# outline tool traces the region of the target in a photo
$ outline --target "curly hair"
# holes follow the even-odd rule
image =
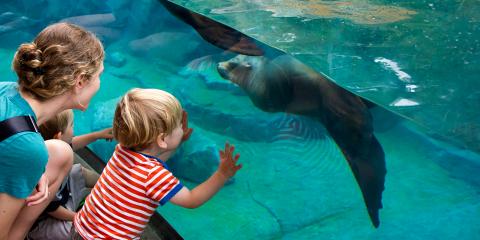
[[[71,90],[75,84],[77,77],[81,77],[88,80],[99,70],[104,58],[104,50],[102,45],[98,38],[93,34],[78,26],[67,23],[57,23],[47,27],[37,35],[33,42],[21,44],[14,56],[12,67],[17,74],[20,91],[28,93],[38,100],[42,101],[47,100]]]

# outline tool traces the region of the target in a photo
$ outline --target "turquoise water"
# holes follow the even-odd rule
[[[480,151],[480,113],[480,85],[478,81],[480,72],[480,5],[478,0],[452,0],[392,1],[386,0],[364,1],[332,1],[310,0],[303,1],[289,0],[276,1],[268,0],[263,1],[251,0],[238,1],[196,0],[172,0],[174,2],[226,24],[269,45],[289,53],[330,78],[338,84],[353,92],[420,124],[430,131],[447,137],[461,146]]]
[[[179,98],[190,115],[190,124],[195,130],[191,138],[168,163],[187,186],[194,187],[216,169],[218,158],[216,151],[227,141],[236,145],[244,167],[213,199],[198,209],[190,210],[168,204],[158,210],[184,239],[457,239],[477,239],[480,234],[480,176],[480,157],[473,151],[457,147],[433,137],[432,132],[445,135],[442,129],[430,124],[430,131],[416,125],[427,121],[409,121],[381,108],[372,109],[375,133],[384,150],[387,169],[380,228],[376,229],[371,225],[359,188],[340,150],[319,122],[307,117],[283,113],[267,113],[256,107],[242,89],[220,77],[216,69],[216,63],[232,58],[235,54],[226,52],[207,43],[190,27],[169,14],[157,1],[108,1],[100,3],[96,1],[48,1],[43,13],[32,11],[40,6],[28,1],[5,1],[0,4],[0,31],[0,53],[4,60],[0,67],[0,73],[5,81],[16,81],[9,67],[17,44],[29,40],[46,25],[66,18],[97,33],[105,44],[107,55],[101,89],[86,112],[75,112],[76,135],[110,126],[116,101],[131,87],[161,88],[170,91]],[[456,78],[466,81],[443,88],[415,74],[422,89],[463,89],[464,95],[456,95],[447,102],[455,105],[455,111],[467,111],[474,118],[458,117],[455,124],[471,123],[478,124],[479,112],[468,96],[479,89],[474,80],[474,72],[479,70],[478,59],[473,57],[471,71]],[[380,79],[378,70],[370,72],[376,77],[376,85],[358,80],[359,89],[383,85],[391,86],[392,90],[368,95],[370,99],[392,110],[382,99],[395,99],[403,96],[405,86],[396,82],[396,75],[371,59],[388,77]],[[342,74],[366,76],[370,66],[349,63],[351,56],[342,63],[356,67],[332,68],[336,74],[327,74],[342,85]],[[400,114],[411,116],[421,115],[426,118],[433,111],[431,119],[439,119],[432,108],[422,107],[402,108]],[[89,146],[107,161],[115,143],[99,141]],[[424,59],[423,52],[408,52],[408,56]],[[434,101],[430,105],[443,110],[446,103]],[[433,64],[426,60],[416,62],[410,58],[410,65]],[[471,37],[474,53],[479,54],[475,39]],[[315,63],[317,58],[301,58],[307,63]],[[450,123],[447,118],[434,122],[442,125]],[[352,19],[363,24],[362,18],[353,14]],[[274,34],[261,35],[259,30],[255,37],[279,36]],[[423,101],[429,100],[434,91],[426,93]],[[392,60],[401,61],[385,55],[372,54]],[[87,18],[69,18],[88,14]],[[459,44],[460,49],[467,51],[468,47]],[[207,2],[193,1],[200,6]],[[343,40],[332,37],[331,42]],[[406,49],[399,48],[393,55]],[[469,89],[463,84],[470,81]],[[255,20],[260,23],[269,18]],[[433,52],[440,56],[447,53]],[[459,74],[463,68],[456,67]],[[402,67],[404,72],[414,74]],[[376,38],[367,34],[365,38]]]

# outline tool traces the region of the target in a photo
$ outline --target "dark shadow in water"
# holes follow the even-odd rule
[[[239,53],[246,55],[257,56],[263,55],[263,50],[256,45],[253,39],[239,32],[234,29],[222,24],[170,2],[166,0],[158,0],[169,12],[194,28],[204,40],[214,45],[223,49]]]
[[[373,133],[373,123],[369,108],[372,104],[338,86],[328,79],[289,55],[281,54],[274,57],[258,56],[273,51],[265,46],[256,45],[253,39],[229,27],[165,0],[158,0],[173,14],[190,25],[207,41],[223,49],[242,54],[224,62],[218,64],[218,72],[224,78],[240,86],[248,95],[255,106],[264,111],[271,112],[286,112],[310,117],[322,123],[341,150],[348,162],[361,190],[372,222],[375,227],[379,227],[379,209],[383,207],[381,202],[386,172],[384,151]]]

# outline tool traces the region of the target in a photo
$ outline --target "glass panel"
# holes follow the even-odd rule
[[[478,77],[480,73],[480,5],[477,0],[455,1],[323,1],[269,0],[264,1],[248,0],[238,1],[198,0],[175,0],[171,1],[232,27],[269,45],[287,52],[330,78],[338,84],[355,93],[406,117],[436,133],[451,138],[461,146],[480,151],[480,86]]]
[[[468,1],[443,3],[405,2],[390,3],[369,1],[339,2],[335,1],[180,1],[176,2],[235,28],[219,32],[242,41],[232,45],[232,38],[218,38],[216,29],[194,29],[192,20],[181,14],[171,15],[175,7],[166,1],[126,1],[53,0],[41,2],[23,0],[0,2],[0,52],[5,60],[0,65],[2,81],[16,81],[16,76],[10,69],[10,60],[19,44],[30,40],[44,27],[53,22],[68,21],[81,25],[97,34],[105,45],[106,57],[101,89],[86,112],[75,112],[75,131],[77,135],[110,127],[115,107],[120,96],[133,87],[165,89],[177,96],[188,113],[193,134],[167,163],[175,175],[191,189],[209,177],[217,168],[219,160],[218,151],[226,141],[235,144],[244,168],[214,197],[202,207],[192,210],[169,204],[157,209],[185,239],[310,239],[343,238],[430,239],[435,237],[474,239],[478,236],[480,158],[478,154],[443,142],[416,125],[424,125],[440,134],[452,136],[472,150],[478,150],[478,85],[474,80],[479,70],[478,2]],[[382,164],[386,163],[387,172],[380,213],[380,227],[376,229],[372,225],[359,184],[351,169],[347,159],[357,167],[371,166],[361,160],[379,165],[372,172],[382,187]],[[253,85],[273,78],[263,92],[254,92],[235,77],[249,71],[266,73],[247,77]],[[116,142],[98,141],[89,146],[107,162]],[[326,80],[321,74],[348,90],[365,98],[361,99]],[[293,95],[297,102],[280,109]],[[362,186],[367,190],[375,186],[375,181]],[[263,56],[240,56],[234,51]],[[237,33],[236,28],[261,42]],[[414,125],[390,111],[415,121]],[[211,27],[208,18],[196,18]]]

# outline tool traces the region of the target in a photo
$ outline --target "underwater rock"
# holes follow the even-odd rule
[[[307,116],[312,118],[323,124],[343,153],[352,170],[360,188],[372,222],[375,227],[379,227],[379,209],[383,207],[381,202],[386,172],[385,159],[382,147],[374,135],[372,118],[367,106],[361,98],[336,85],[304,64],[290,56],[284,55],[271,59],[264,57],[256,57],[239,55],[234,58],[218,64],[218,70],[221,76],[235,83],[245,90],[254,105],[266,112],[285,112]]]
[[[250,142],[272,142],[278,140],[279,137],[284,138],[302,138],[306,140],[321,139],[325,138],[326,132],[324,128],[313,120],[305,117],[300,116],[279,114],[280,115],[264,114],[252,114],[236,115],[230,114],[205,106],[199,105],[182,98],[182,104],[189,114],[189,119],[198,126],[206,130],[234,138],[238,140]]]
[[[183,62],[187,57],[190,54],[199,46],[199,42],[193,41],[191,39],[191,34],[186,33],[182,32],[162,32],[158,33],[155,33],[140,39],[133,40],[128,44],[130,50],[133,54],[156,58],[167,58],[174,62]],[[185,44],[180,47],[178,44],[183,42],[188,42],[188,44]]]
[[[354,216],[360,219],[349,219],[348,222],[360,221],[366,219],[365,210],[358,208],[362,201],[360,195],[355,195],[358,191],[352,176],[345,168],[346,165],[339,150],[332,139],[328,138],[313,145],[300,146],[300,141],[295,142],[289,141],[275,143],[272,149],[269,145],[262,154],[269,157],[257,163],[254,168],[248,170],[258,174],[250,173],[248,178],[249,194],[245,194],[269,211],[276,220],[283,234],[300,230],[315,223],[327,226],[345,216]],[[308,151],[311,155],[292,151],[292,145],[302,151]],[[278,196],[284,196],[286,192],[290,198],[280,200]],[[368,226],[364,222],[359,225]]]
[[[16,49],[19,43],[31,41],[34,37],[32,33],[31,29],[36,27],[41,22],[13,12],[5,12],[0,15],[0,42],[2,43],[2,47],[7,48],[11,48]]]
[[[21,13],[33,19],[42,19],[42,28],[45,27],[45,24],[57,22],[68,17],[87,15],[93,13],[107,13],[111,11],[105,3],[107,1],[85,0],[80,1],[76,0],[47,0],[43,1],[20,0],[8,1],[12,4],[7,4],[9,11]],[[37,32],[39,28],[34,31]]]
[[[2,24],[12,21],[16,16],[16,14],[12,12],[2,12],[4,13],[0,14],[0,24]]]
[[[191,136],[190,139],[183,143],[172,158],[167,163],[170,169],[175,176],[195,183],[201,183],[208,179],[217,169],[219,164],[219,155],[218,151],[220,148],[211,140],[202,134],[202,130],[198,128],[195,128],[194,132]]]
[[[13,14],[13,13],[8,12],[3,14],[2,13],[3,19],[1,20],[5,21],[0,25],[0,34],[6,33],[9,32],[18,32],[23,30],[34,26],[39,23],[39,22],[40,21],[31,19],[25,16],[21,16]]]
[[[402,127],[402,133],[407,136],[411,136],[412,139],[419,139],[432,156],[429,158],[447,171],[451,177],[461,180],[479,188],[480,186],[480,175],[477,173],[480,172],[480,155],[472,150],[464,149],[458,147],[450,143],[445,137],[439,136],[429,136],[418,129],[418,127],[410,123],[405,123]],[[442,137],[445,141],[442,141]]]
[[[66,22],[78,25],[83,27],[88,30],[92,32],[98,37],[99,37],[104,44],[107,45],[116,40],[121,36],[121,31],[109,26],[116,21],[116,17],[111,13],[107,13],[103,14],[96,14],[84,15],[66,18],[59,21],[62,22]]]
[[[111,23],[115,22],[116,18],[115,17],[112,13],[107,13],[103,14],[94,14],[78,16],[71,17],[62,19],[60,22],[66,22],[78,25],[83,27],[100,26],[105,26]]]
[[[137,70],[133,72],[129,71],[125,72],[111,72],[110,74],[118,78],[123,79],[127,81],[132,83],[134,87],[147,88],[149,86],[145,81],[140,75],[141,70]]]
[[[121,31],[114,28],[98,26],[86,26],[88,27],[84,27],[89,31],[93,32],[102,42],[106,47],[113,42],[117,40],[121,37]]]
[[[114,52],[107,52],[106,55],[105,62],[110,65],[115,67],[119,68],[125,65],[127,61],[125,57],[121,52],[116,51]]]
[[[113,122],[113,118],[115,110],[117,104],[121,97],[119,97],[100,103],[94,105],[84,113],[90,115],[89,119],[91,119],[90,128],[89,132],[98,131],[107,128],[112,127]],[[102,140],[98,140],[88,145],[106,164],[111,157],[115,147],[117,143],[115,140],[110,141]]]
[[[166,14],[156,9],[162,6],[160,6],[154,1],[149,0],[145,1],[115,0],[113,1],[107,1],[107,4],[115,16],[117,20],[115,24],[121,28],[125,38],[129,40],[136,38],[139,36],[144,36],[153,32],[161,31],[165,31],[167,25],[162,20]]]

